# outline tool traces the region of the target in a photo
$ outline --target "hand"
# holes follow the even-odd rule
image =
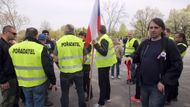
[[[52,92],[58,91],[57,90],[57,86],[55,85],[50,84],[49,86],[49,90],[50,88]]]
[[[165,88],[164,83],[163,85],[160,81],[157,85],[159,91],[163,93],[164,95]]]
[[[83,56],[83,65],[87,60],[87,56]]]
[[[54,92],[58,91],[56,90],[58,89],[56,85],[52,85],[51,91]]]
[[[53,56],[53,62],[58,62],[58,57],[54,55]]]
[[[16,40],[11,40],[8,42],[12,45],[17,43]]]
[[[54,54],[50,54],[50,57],[54,58]]]
[[[92,44],[94,45],[98,42],[96,40],[92,40]]]
[[[3,84],[0,84],[0,86],[1,90],[5,90],[10,88],[9,82],[7,82]]]

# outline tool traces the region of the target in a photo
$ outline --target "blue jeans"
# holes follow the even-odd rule
[[[120,74],[120,70],[119,65],[121,65],[117,63],[115,64],[111,67],[111,76],[114,76],[115,67],[116,65],[116,75],[119,76]]]
[[[111,69],[111,76],[114,76],[115,67],[116,65],[116,75],[119,76],[120,74],[120,66],[121,62],[119,58],[117,58],[117,63],[112,66]]]
[[[84,95],[83,82],[83,72],[72,73],[72,74],[67,73],[63,73],[61,72],[60,76],[61,90],[62,94],[61,99],[61,107],[69,107],[69,91],[70,85],[74,82],[76,87],[77,93],[79,98],[78,99],[79,107],[86,107]]]
[[[25,107],[44,107],[45,94],[47,89],[47,82],[46,82],[41,85],[33,87],[25,88],[27,87],[22,87],[23,93],[24,91],[25,101]]]
[[[141,85],[141,95],[142,107],[164,107],[165,97],[165,95],[158,90],[157,85],[153,86],[147,86]]]

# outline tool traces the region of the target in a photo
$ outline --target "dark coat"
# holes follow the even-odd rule
[[[161,58],[157,60],[160,60],[159,67],[160,65],[160,82],[164,84],[165,85],[173,85],[177,84],[179,78],[183,68],[183,64],[182,59],[175,43],[171,40],[170,40],[164,36],[162,38],[162,50],[165,50],[166,54],[166,60],[165,60]],[[133,62],[136,63],[140,63],[140,67],[141,65],[141,61],[143,57],[144,52],[146,52],[146,49],[150,42],[150,39],[146,39],[148,40],[143,41],[140,45],[136,52],[132,55],[130,56],[133,58]],[[143,75],[142,73],[141,75]]]
[[[16,78],[16,76],[12,61],[8,52],[8,51],[11,46],[11,45],[2,38],[0,38],[0,84],[4,84],[5,83],[11,79]]]

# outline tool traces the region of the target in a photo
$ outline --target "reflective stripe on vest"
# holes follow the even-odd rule
[[[185,55],[187,51],[187,46],[188,47],[186,44],[182,43],[178,43],[177,45],[184,45],[182,46],[186,47],[186,50],[184,52],[180,53],[181,57],[183,58]]]
[[[60,71],[66,73],[73,73],[78,72],[82,70],[83,54],[84,43],[81,41],[83,40],[73,35],[65,35],[56,42],[58,54],[58,62],[60,67]]]
[[[60,66],[60,68],[70,69],[82,67],[82,64],[77,64],[79,65],[67,66]]]
[[[83,58],[83,56],[66,56],[68,57],[64,57],[57,59],[60,60],[65,60],[78,58]]]
[[[95,58],[98,59],[105,59],[103,58],[107,59],[105,58],[111,58],[116,54],[114,53],[111,54],[106,56],[99,56]]]
[[[31,87],[38,86],[44,83],[47,79],[46,75],[43,69],[42,64],[41,56],[44,46],[35,42],[29,41],[23,41],[23,42],[13,45],[9,50],[10,55],[12,59],[13,64],[15,69],[18,81],[19,86],[26,87]]]
[[[42,77],[37,77],[39,78],[35,77],[37,78],[30,78],[22,77],[18,76],[17,79],[20,80],[27,81],[31,81],[42,80],[46,79],[46,76]]]
[[[43,68],[41,67],[32,67],[20,66],[15,66],[14,65],[15,69],[22,70],[43,70]]]
[[[125,52],[125,55],[129,55],[134,53],[135,52],[135,48],[133,46],[135,42],[137,39],[133,38],[129,40],[127,40]]]
[[[108,42],[109,46],[108,47],[108,52],[106,56],[102,56],[97,50],[96,52],[96,56],[95,60],[97,68],[108,67],[109,67],[116,63],[117,61],[115,51],[113,45],[113,43],[110,37],[106,34],[105,34],[99,39],[98,43],[100,44],[103,38],[104,39]]]

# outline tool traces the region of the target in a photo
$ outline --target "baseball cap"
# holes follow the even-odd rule
[[[45,34],[41,34],[38,36],[38,40],[45,40],[46,39],[46,35]]]

